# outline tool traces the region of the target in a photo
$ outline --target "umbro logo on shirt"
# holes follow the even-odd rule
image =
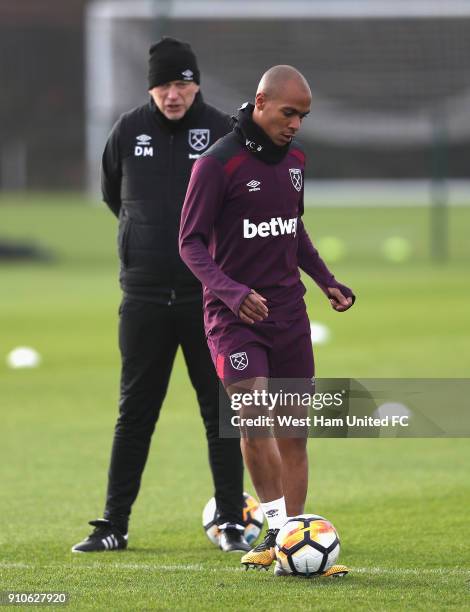
[[[253,179],[254,180],[252,180],[246,184],[249,189],[250,192],[255,191],[259,191],[260,189],[259,184],[260,186],[261,182]]]
[[[144,157],[149,156],[153,157],[153,146],[151,146],[152,137],[146,134],[142,134],[136,137],[137,143],[134,148],[134,156],[140,157],[140,156]]]

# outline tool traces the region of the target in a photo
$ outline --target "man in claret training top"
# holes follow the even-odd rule
[[[312,244],[302,222],[305,154],[293,139],[310,110],[311,92],[306,79],[292,66],[274,66],[263,75],[258,87],[254,105],[246,103],[241,108],[233,132],[220,139],[194,165],[182,212],[179,243],[182,258],[204,287],[204,319],[209,348],[219,377],[230,396],[241,389],[253,391],[267,388],[269,378],[310,379],[315,375],[309,322],[303,297],[305,290],[300,278],[299,268],[305,271],[325,293],[334,309],[340,313],[351,307],[355,299],[351,290],[336,280]],[[241,449],[268,522],[268,531],[263,542],[240,560],[247,566],[269,567],[275,558],[274,547],[276,535],[288,517],[303,514],[307,490],[308,466],[305,437],[264,437],[247,435],[241,437]],[[288,478],[295,470],[296,478]]]

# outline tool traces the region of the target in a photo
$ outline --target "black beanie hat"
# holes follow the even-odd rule
[[[175,80],[192,81],[198,84],[200,83],[200,73],[197,64],[196,57],[189,44],[169,37],[164,37],[158,42],[152,45],[149,50],[149,64],[148,83],[149,89]]]

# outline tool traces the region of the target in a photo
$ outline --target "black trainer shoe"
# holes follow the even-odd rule
[[[92,552],[98,552],[116,550],[122,550],[127,548],[128,534],[123,534],[106,519],[97,519],[88,523],[96,528],[85,540],[73,546],[71,551],[79,553]]]
[[[263,568],[268,570],[275,558],[275,545],[276,539],[279,529],[268,529],[264,539],[260,544],[241,558],[241,563],[245,565],[246,569],[253,568],[259,569]]]
[[[246,552],[251,550],[251,547],[246,540],[244,536],[244,527],[234,523],[224,523],[223,525],[219,525],[220,532],[219,541],[219,546],[222,551],[227,552]]]

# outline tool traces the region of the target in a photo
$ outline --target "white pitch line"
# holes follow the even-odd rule
[[[96,562],[92,564],[84,564],[80,563],[69,565],[62,563],[43,565],[37,565],[18,562],[0,562],[0,568],[37,569],[56,569],[62,567],[77,569],[95,569],[97,568],[104,569],[108,568],[117,569],[147,570],[197,572],[243,572],[246,570],[242,567],[214,567],[210,568],[198,564],[176,565],[167,565],[143,563],[102,563]],[[392,575],[404,576],[409,575],[439,575],[443,576],[452,575],[470,575],[470,568],[392,568],[370,567],[351,567],[351,574]]]
[[[351,573],[373,574],[384,575],[424,575],[422,574],[433,575],[470,575],[470,568],[467,569],[463,568],[391,568],[369,567],[365,567],[361,568],[351,568]]]

